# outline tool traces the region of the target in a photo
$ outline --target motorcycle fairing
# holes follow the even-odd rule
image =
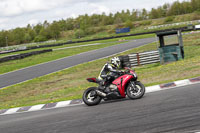
[[[88,78],[86,79],[90,82],[95,82],[96,84],[97,80],[96,78]]]
[[[128,82],[131,82],[129,81],[133,78],[135,78],[131,75],[126,74],[126,75],[121,76],[113,81],[112,83],[116,85],[117,85],[119,91],[122,97],[123,97],[127,96],[125,94],[125,88]]]

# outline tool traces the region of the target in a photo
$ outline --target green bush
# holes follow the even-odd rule
[[[152,23],[152,20],[144,20],[146,21],[142,21],[140,24],[144,26],[149,25],[153,24]]]
[[[195,11],[193,17],[192,15],[192,20],[199,20],[200,18],[200,11]]]
[[[86,36],[86,33],[82,30],[78,30],[74,33],[76,39],[77,38],[81,38]]]
[[[87,28],[85,32],[87,34],[85,35],[90,35],[98,33],[97,32],[97,30],[93,27],[89,28]]]
[[[127,20],[125,24],[125,27],[133,28],[134,26],[132,22],[133,21]]]
[[[173,16],[169,16],[165,18],[164,21],[165,23],[172,22],[173,22],[173,21],[175,17]]]
[[[37,42],[47,41],[47,38],[43,36],[39,35],[35,37],[34,41]]]

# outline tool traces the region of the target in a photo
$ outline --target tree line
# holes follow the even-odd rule
[[[126,27],[128,27],[132,28],[133,24],[132,22],[137,21],[143,20],[154,19],[165,17],[185,14],[190,13],[197,11],[200,11],[200,0],[193,0],[189,1],[182,1],[184,2],[175,1],[174,3],[170,4],[167,3],[163,5],[156,8],[152,8],[149,12],[145,9],[140,10],[134,9],[131,11],[127,9],[128,10],[122,10],[121,12],[111,13],[108,15],[104,14],[106,13],[98,14],[94,14],[90,16],[88,14],[82,15],[76,18],[69,18],[65,20],[64,19],[50,23],[46,21],[43,22],[45,23],[40,23],[32,27],[29,23],[26,27],[22,28],[17,28],[10,30],[4,30],[0,32],[0,47],[6,46],[9,45],[17,45],[23,43],[36,42],[45,41],[51,39],[58,39],[61,37],[61,33],[65,31],[74,31],[73,34],[74,34],[74,38],[78,38],[86,36],[97,32],[102,29],[101,28],[97,29],[94,27],[103,27],[109,25],[116,25],[125,24]]]

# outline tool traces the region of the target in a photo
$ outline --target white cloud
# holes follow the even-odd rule
[[[0,20],[0,24],[5,23],[10,19],[6,18],[1,18]]]
[[[20,14],[22,11],[19,6],[16,5],[19,4],[15,2],[17,1],[11,2],[13,1],[3,1],[5,2],[1,2],[0,5],[0,12],[1,12],[0,16],[5,16],[3,17],[8,16],[10,16]]]
[[[5,27],[6,26],[6,22],[10,20],[7,18],[0,18],[0,27]]]
[[[145,8],[150,10],[152,7],[156,7],[163,4],[167,2],[170,3],[177,0],[152,0],[150,3],[149,0],[114,0],[0,0],[0,30],[5,29],[11,29],[17,27],[21,27],[25,26],[30,23],[31,24],[36,24],[40,22],[44,22],[46,19],[49,23],[55,20],[65,19],[71,17],[75,18],[76,17],[80,15],[87,14],[91,15],[95,13],[100,15],[103,11],[107,14],[111,13],[110,12],[114,13],[123,9],[131,9],[129,10],[136,9],[140,9]],[[182,1],[184,0],[180,0],[178,1]]]
[[[39,23],[39,20],[35,19],[32,19],[28,21],[28,24],[33,25],[35,25]]]
[[[109,8],[105,6],[97,4],[91,3],[92,4],[88,4],[93,8],[95,9],[90,13],[93,14],[100,14],[104,12],[104,13],[109,14],[111,12]]]
[[[79,16],[75,14],[71,14],[70,18],[71,17],[72,18],[77,18]]]
[[[52,0],[20,0],[8,0],[4,1],[1,1],[0,4],[0,12],[1,12],[0,16],[5,16],[9,17],[10,16],[21,15],[21,14],[34,12],[41,11],[49,10],[61,5],[64,3],[72,1],[73,0],[58,0],[60,1]]]

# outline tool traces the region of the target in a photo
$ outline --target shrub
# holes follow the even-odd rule
[[[81,38],[87,35],[86,34],[83,30],[82,30],[77,30],[74,34],[76,39],[77,38]]]
[[[39,35],[35,37],[34,41],[36,42],[40,42],[47,41],[47,38],[41,35]]]
[[[153,24],[152,23],[152,20],[145,20],[147,21],[142,21],[140,24],[144,26],[149,25]]]
[[[125,27],[133,28],[134,26],[132,22],[133,21],[127,20],[125,24]]]
[[[173,21],[175,17],[173,16],[170,16],[166,17],[164,21],[165,23],[172,22]]]
[[[200,11],[195,11],[194,15],[192,15],[192,20],[199,20],[200,18]]]

